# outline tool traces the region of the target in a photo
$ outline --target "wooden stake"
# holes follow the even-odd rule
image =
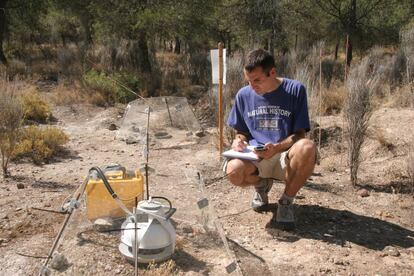
[[[218,114],[218,121],[220,142],[219,145],[219,152],[221,158],[221,154],[223,151],[223,126],[224,122],[223,115],[223,105],[222,101],[223,85],[223,44],[221,41],[219,44],[218,42],[219,56],[219,76],[218,97],[219,107]]]

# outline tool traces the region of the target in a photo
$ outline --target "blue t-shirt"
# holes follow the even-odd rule
[[[241,132],[250,134],[254,138],[250,142],[251,145],[257,145],[257,143],[265,144],[269,142],[278,143],[299,129],[310,130],[310,125],[308,112],[306,90],[304,86],[298,81],[284,78],[279,87],[274,91],[261,95],[257,94],[250,86],[246,86],[239,90],[236,96],[235,103],[229,115],[227,123],[229,126]]]

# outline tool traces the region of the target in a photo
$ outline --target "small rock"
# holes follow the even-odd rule
[[[96,231],[101,232],[107,231],[113,229],[113,223],[112,219],[108,218],[100,218],[94,221],[94,227]]]
[[[134,144],[139,142],[139,140],[137,138],[130,136],[125,139],[126,144]]]
[[[119,128],[113,123],[111,123],[108,127],[109,130],[112,131],[116,130]]]
[[[183,226],[182,230],[184,234],[185,233],[193,233],[193,230],[191,226]]]
[[[19,207],[15,209],[16,212],[19,211],[23,210],[21,209],[23,208]]]
[[[3,214],[1,217],[1,219],[9,219],[8,214]]]
[[[65,270],[69,267],[69,263],[65,256],[62,254],[58,252],[55,252],[50,263],[50,267],[61,272]]]
[[[342,260],[338,259],[334,259],[333,262],[335,265],[347,265],[345,264],[347,263]]]
[[[368,197],[370,195],[368,191],[369,190],[363,189],[361,189],[357,191],[357,194],[362,197]]]
[[[195,132],[195,136],[200,137],[204,137],[205,135],[204,130],[199,130]]]
[[[23,183],[17,183],[17,185],[16,185],[18,189],[24,189],[25,187]]]
[[[383,250],[385,256],[391,256],[396,257],[400,256],[400,253],[395,247],[391,246],[386,246]]]
[[[138,133],[140,133],[140,131],[139,127],[135,126],[133,126],[129,129],[132,131]]]
[[[166,132],[157,132],[153,135],[158,139],[167,139],[172,138],[172,135],[171,135]]]

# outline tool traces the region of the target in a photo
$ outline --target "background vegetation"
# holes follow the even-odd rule
[[[246,52],[258,47],[265,48],[276,56],[278,73],[282,76],[298,79],[307,87],[311,118],[316,127],[315,118],[319,115],[340,113],[345,105],[348,111],[359,106],[350,106],[352,91],[359,95],[358,87],[352,87],[352,81],[347,83],[345,72],[353,72],[360,62],[364,59],[364,79],[351,73],[351,80],[358,80],[362,86],[375,79],[376,86],[368,89],[369,108],[374,108],[380,104],[402,107],[414,107],[413,75],[414,69],[414,2],[410,0],[306,0],[302,1],[244,0],[184,0],[180,1],[164,0],[106,0],[0,0],[0,70],[4,71],[10,81],[22,79],[36,82],[37,86],[53,83],[53,97],[55,104],[73,104],[77,102],[87,102],[101,106],[113,105],[118,102],[125,103],[136,98],[130,89],[141,96],[180,95],[195,101],[208,94],[209,108],[217,106],[216,89],[210,85],[210,74],[209,50],[216,47],[219,41],[224,42],[228,57],[228,84],[225,88],[225,111],[229,110],[234,95],[244,83],[242,72],[243,58]],[[21,98],[23,117],[17,124],[48,123],[51,118],[51,110],[35,90]],[[210,121],[215,123],[214,112],[208,111],[205,116],[211,116]],[[354,151],[350,163],[359,160]],[[35,130],[26,130],[26,137],[28,132],[35,134]],[[356,184],[356,172],[351,181]],[[358,126],[360,122],[353,120],[354,126]],[[20,118],[20,108],[15,115]],[[3,89],[7,90],[8,85],[2,85]]]

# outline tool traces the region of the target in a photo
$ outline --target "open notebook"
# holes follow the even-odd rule
[[[247,146],[243,152],[239,152],[231,149],[222,153],[223,156],[229,158],[236,158],[241,159],[254,161],[258,161],[259,159],[259,157],[253,152],[254,146]]]

